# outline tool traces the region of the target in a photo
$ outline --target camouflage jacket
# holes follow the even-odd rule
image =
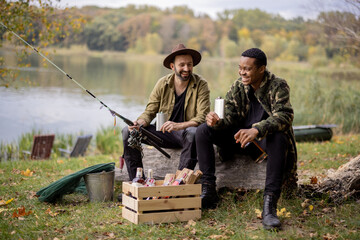
[[[292,189],[297,180],[296,170],[297,156],[294,133],[292,127],[292,122],[294,117],[294,113],[290,101],[290,88],[285,80],[277,77],[266,70],[264,78],[259,88],[255,92],[255,96],[269,116],[268,118],[259,122],[253,124],[252,126],[258,129],[259,133],[256,140],[260,140],[266,137],[266,135],[274,132],[281,131],[287,135],[290,147],[287,154],[286,171],[285,177],[289,180]],[[239,130],[241,127],[241,123],[248,113],[250,106],[250,101],[248,95],[250,86],[245,86],[239,77],[232,85],[225,98],[225,102],[224,119],[218,122],[218,123],[214,128],[220,129],[229,126],[239,126]]]

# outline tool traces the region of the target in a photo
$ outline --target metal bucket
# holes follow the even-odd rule
[[[114,179],[115,173],[114,171],[108,172],[102,171],[104,172],[87,174],[84,177],[89,198],[91,202],[94,202],[99,201],[97,202],[111,201],[113,200],[114,186]]]

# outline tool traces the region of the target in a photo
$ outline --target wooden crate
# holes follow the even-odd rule
[[[123,204],[122,213],[122,217],[136,224],[143,223],[161,223],[193,220],[201,218],[201,200],[200,196],[201,192],[201,184],[193,184],[174,186],[162,186],[163,181],[156,181],[156,186],[150,187],[142,187],[132,186],[130,182],[123,182],[122,188],[123,192],[122,204]],[[149,197],[153,199],[146,200]]]

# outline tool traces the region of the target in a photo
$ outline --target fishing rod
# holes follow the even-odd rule
[[[1,22],[0,23],[3,27],[14,35],[24,43],[32,49],[61,72],[81,88],[95,99],[99,101],[101,105],[109,110],[112,116],[116,116],[123,120],[126,124],[130,126],[134,126],[134,123],[130,120],[126,118],[110,108],[92,93],[84,87],[58,66],[45,56],[43,54],[17,34]],[[163,142],[162,139],[161,139],[149,131],[144,128],[140,125],[139,130],[143,135],[145,135],[144,139],[152,145],[158,150],[165,156],[170,159],[172,157],[155,143],[158,142]]]

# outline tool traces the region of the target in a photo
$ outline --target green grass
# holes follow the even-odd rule
[[[123,148],[121,138],[121,131],[120,127],[107,126],[109,127],[101,127],[97,132],[95,138],[96,139],[91,141],[95,144],[90,143],[87,149],[87,153],[94,154],[108,154],[119,155],[123,152]],[[6,143],[4,142],[0,142],[0,162],[19,160],[17,159],[23,160],[30,157],[22,153],[26,151],[30,152],[32,148],[33,140],[34,135],[46,134],[40,130],[33,129],[32,131],[27,133],[23,133],[19,138],[17,142]],[[60,157],[61,155],[59,148],[71,150],[74,146],[75,141],[78,136],[84,135],[83,131],[76,134],[65,134],[57,133],[53,144],[51,156],[54,158]]]
[[[112,154],[116,153],[117,154],[122,153],[123,149],[123,145],[121,139],[121,129],[122,128],[118,127],[108,126],[110,127],[102,127],[97,131],[96,136],[96,146],[99,151],[104,154]]]
[[[49,160],[35,161],[9,161],[0,163],[0,200],[15,199],[5,206],[0,206],[0,234],[3,239],[97,239],[242,239],[359,239],[360,221],[360,210],[358,201],[350,199],[341,205],[337,206],[321,198],[316,198],[307,200],[303,195],[291,200],[280,199],[278,209],[285,208],[291,217],[280,216],[284,228],[278,232],[265,231],[262,227],[261,220],[257,218],[256,209],[262,210],[262,191],[222,191],[221,196],[221,204],[217,209],[203,211],[201,220],[193,222],[182,222],[152,225],[146,224],[135,225],[121,217],[121,206],[117,201],[100,203],[89,203],[87,196],[76,194],[66,195],[61,202],[54,204],[40,203],[34,194],[43,187],[60,178],[74,172],[95,164],[113,162],[118,166],[117,156],[107,155],[93,155],[79,158],[54,158]],[[360,135],[347,135],[345,136],[336,136],[330,141],[318,143],[298,143],[299,160],[298,164],[300,181],[308,184],[310,175],[320,177],[330,168],[335,169],[359,154]],[[12,219],[13,212],[24,205],[26,211],[33,211],[27,216]],[[115,190],[115,197],[121,192],[121,183],[116,181]],[[25,176],[20,173],[28,169],[34,172],[32,176]],[[303,202],[307,202],[306,206],[302,207]]]

